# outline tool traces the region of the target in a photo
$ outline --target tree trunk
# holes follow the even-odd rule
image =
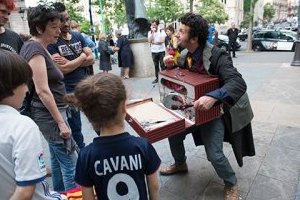
[[[247,51],[252,51],[252,34],[253,26],[254,10],[254,4],[255,6],[254,0],[251,0],[250,7],[250,21],[248,31],[247,47]]]
[[[193,0],[190,0],[190,12],[193,12]]]

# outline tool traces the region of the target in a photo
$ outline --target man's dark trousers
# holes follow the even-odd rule
[[[236,49],[236,40],[229,40],[228,47],[228,52],[230,56],[232,50],[232,56],[235,57],[236,57],[235,51]]]
[[[152,52],[152,58],[154,63],[155,69],[155,75],[157,80],[158,78],[158,74],[160,70],[159,67],[160,65],[161,70],[164,70],[165,68],[163,61],[163,59],[165,55],[165,51],[161,52],[156,53]]]

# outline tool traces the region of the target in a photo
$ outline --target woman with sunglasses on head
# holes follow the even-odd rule
[[[33,37],[25,43],[22,48],[20,53],[28,62],[33,71],[34,95],[31,103],[32,109],[32,119],[36,122],[48,144],[51,158],[52,175],[53,187],[55,191],[61,192],[77,187],[74,181],[75,165],[75,144],[72,139],[70,129],[66,119],[66,110],[67,106],[63,101],[63,97],[66,93],[65,89],[65,85],[63,81],[64,76],[52,59],[47,49],[47,45],[57,42],[60,32],[61,17],[58,12],[54,10],[54,8],[41,5],[28,9],[28,21],[30,33]]]

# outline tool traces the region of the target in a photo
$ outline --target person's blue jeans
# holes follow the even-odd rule
[[[72,132],[72,136],[74,139],[76,143],[79,148],[80,149],[82,149],[84,147],[85,147],[84,139],[81,129],[82,131],[81,115],[79,109],[78,111],[73,108],[68,108],[67,111],[67,116],[68,122],[70,126]]]
[[[201,134],[201,138],[203,142],[207,156],[207,158],[212,164],[218,176],[224,180],[225,185],[232,186],[237,183],[237,179],[233,170],[228,160],[224,154],[223,149],[223,142],[225,129],[223,119],[217,119],[202,125],[197,128],[197,134]],[[180,165],[186,162],[185,150],[183,141],[185,138],[185,134],[179,134],[169,138],[170,149],[175,161],[175,165]]]
[[[76,143],[79,148],[80,149],[82,149],[84,146],[85,148],[84,137],[82,133],[82,130],[81,115],[79,110],[75,110],[74,108],[69,107],[67,110],[67,116],[68,122],[70,126],[72,132],[72,136]],[[74,89],[76,85],[75,83],[70,83],[66,82],[66,85],[65,85],[67,93],[70,93],[74,92]]]
[[[75,172],[75,168],[76,156],[74,151],[70,153],[66,149],[63,145],[64,144],[59,144],[49,143],[49,148],[51,159],[52,178],[53,186],[54,191],[61,192],[63,192],[76,187],[77,186],[74,180]]]

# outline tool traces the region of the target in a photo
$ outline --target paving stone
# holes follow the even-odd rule
[[[222,200],[224,199],[223,196],[224,185],[219,184],[214,182],[210,182],[205,189],[201,195],[196,199],[199,200]],[[240,199],[246,199],[246,194],[240,191]]]
[[[259,132],[266,133],[274,133],[276,130],[278,125],[276,124],[266,122],[262,122],[254,120],[252,122],[252,128],[253,134],[254,134],[259,131]],[[256,114],[255,112],[254,115]]]
[[[259,143],[271,144],[272,141],[274,137],[275,133],[262,131],[253,131],[253,136],[255,144],[258,142]]]
[[[188,160],[187,163],[189,168],[189,172],[186,174],[174,175],[170,176],[170,179],[162,186],[162,190],[166,190],[171,193],[176,195],[177,197],[181,197],[181,199],[196,199],[205,188],[206,186],[214,175],[214,173],[210,167],[209,168],[210,164],[209,162],[203,159],[191,159],[193,160]]]
[[[283,127],[281,126],[276,130],[274,140],[273,138],[272,144],[275,146],[280,146],[300,151],[300,128],[296,127]]]
[[[293,150],[285,148],[281,148],[277,146],[272,146],[269,150],[265,158],[262,163],[262,165],[258,172],[259,174],[272,178],[285,182],[289,183],[294,184],[298,183],[300,172],[300,151]]]
[[[296,185],[285,182],[280,181],[272,178],[261,175],[258,175],[255,179],[251,189],[246,199],[247,200],[293,200],[295,199],[295,195]]]
[[[270,147],[270,144],[261,142],[256,140],[257,139],[254,139],[255,151],[256,155],[254,156],[265,157]]]
[[[256,176],[257,176],[257,172],[260,167],[263,157],[254,156],[252,157],[244,157],[243,162],[243,167],[239,167],[237,162],[234,155],[235,154],[231,153],[228,159],[236,175],[240,189],[240,191],[246,194],[247,194],[251,187]],[[224,185],[223,180],[221,180],[218,176],[214,176],[212,181],[216,183],[218,183]]]

